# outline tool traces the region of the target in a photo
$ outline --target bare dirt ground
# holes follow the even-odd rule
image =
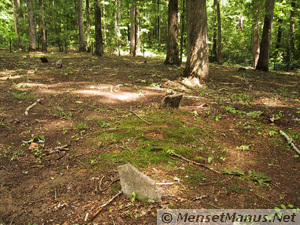
[[[156,224],[156,210],[163,208],[201,209],[206,208],[252,208],[256,209],[280,207],[295,208],[300,207],[300,159],[278,131],[283,130],[293,139],[296,146],[300,146],[300,73],[260,72],[222,66],[211,65],[211,78],[202,89],[189,89],[180,83],[181,68],[163,65],[163,59],[136,57],[107,55],[99,58],[86,54],[72,53],[68,54],[46,53],[49,63],[40,63],[41,53],[11,53],[0,49],[0,224]],[[157,182],[170,182],[174,184],[164,186],[163,202],[144,202],[121,195],[100,211],[100,207],[121,190],[117,168],[128,161]],[[180,108],[176,110],[160,109],[160,102],[169,88],[184,95]],[[185,161],[172,155],[170,151],[207,166],[217,172]],[[59,59],[63,59],[63,68],[56,68],[54,62]],[[27,108],[39,99],[39,103],[31,108]]]

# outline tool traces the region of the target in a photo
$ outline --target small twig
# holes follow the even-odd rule
[[[29,110],[35,106],[36,106],[38,102],[39,103],[43,100],[41,99],[37,99],[35,102],[28,107],[26,109],[24,114],[27,116],[28,116]]]
[[[133,111],[131,110],[129,111],[143,121],[149,125],[151,125],[151,123],[150,123],[144,119],[142,118]]]
[[[122,194],[122,191],[119,192],[108,201],[100,206],[99,208],[89,219],[85,218],[85,219],[87,222],[88,223],[95,219],[95,218],[103,209],[105,207],[111,203],[116,198]]]
[[[298,155],[300,155],[300,151],[295,145],[293,142],[293,139],[288,136],[284,131],[280,130],[279,133],[286,139],[288,144],[292,147],[294,151],[296,151]]]
[[[214,172],[218,174],[222,174],[222,173],[211,168],[203,164],[199,163],[196,162],[188,159],[176,153],[172,152],[171,151],[171,155],[175,156],[179,158],[183,159],[183,160],[198,166],[203,167]]]

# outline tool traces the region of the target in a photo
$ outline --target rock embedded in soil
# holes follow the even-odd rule
[[[164,108],[179,108],[181,100],[182,100],[183,95],[181,94],[174,94],[172,95],[166,95],[163,99],[161,103],[161,107]]]
[[[58,68],[62,68],[62,60],[60,59],[55,62],[55,66]]]
[[[131,196],[135,193],[138,199],[142,200],[146,200],[150,199],[160,203],[163,191],[161,188],[156,187],[156,182],[144,174],[139,171],[135,167],[128,163],[128,164],[123,165],[118,167],[118,169],[122,191],[124,194],[130,197]]]

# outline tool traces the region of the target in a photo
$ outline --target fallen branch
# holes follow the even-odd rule
[[[150,123],[144,119],[142,118],[133,111],[131,109],[130,112],[143,121],[149,125],[151,125],[151,123]]]
[[[35,106],[36,106],[38,102],[39,103],[43,100],[41,99],[37,99],[35,102],[28,107],[26,109],[24,114],[27,116],[28,116],[29,110]]]
[[[183,160],[198,166],[203,167],[214,172],[218,174],[222,174],[222,173],[211,168],[203,164],[199,163],[196,162],[188,159],[180,155],[173,152],[170,153],[170,154],[179,158]]]
[[[279,133],[286,139],[288,144],[292,147],[294,151],[296,151],[298,155],[300,155],[300,151],[295,145],[293,142],[293,139],[288,136],[284,131],[280,130]]]
[[[100,206],[98,210],[88,219],[88,213],[85,217],[84,221],[88,223],[95,219],[95,218],[103,209],[105,207],[111,203],[116,198],[122,194],[122,191],[119,192],[108,201]]]

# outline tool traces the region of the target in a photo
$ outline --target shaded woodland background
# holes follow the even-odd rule
[[[18,50],[34,50],[67,52],[76,50],[91,52],[99,55],[103,52],[114,52],[118,54],[142,54],[146,56],[150,54],[162,55],[166,54],[168,30],[168,1],[164,0],[148,1],[126,0],[112,0],[108,1],[90,0],[63,1],[59,0],[5,0],[0,2],[0,45],[13,51]],[[238,1],[224,0],[210,0],[206,2],[207,14],[209,54],[210,62],[216,62],[228,65],[254,66],[263,34],[264,20],[269,13],[265,5],[265,0],[242,0]],[[269,60],[269,68],[279,70],[291,70],[300,66],[300,16],[299,1],[293,0],[275,1],[272,24],[272,31]],[[186,54],[187,25],[186,20],[186,0],[178,0],[178,33],[179,55],[180,60],[184,59]],[[102,39],[100,49],[95,45],[97,37]],[[268,1],[274,4],[274,0]],[[96,33],[100,29],[101,33]]]

